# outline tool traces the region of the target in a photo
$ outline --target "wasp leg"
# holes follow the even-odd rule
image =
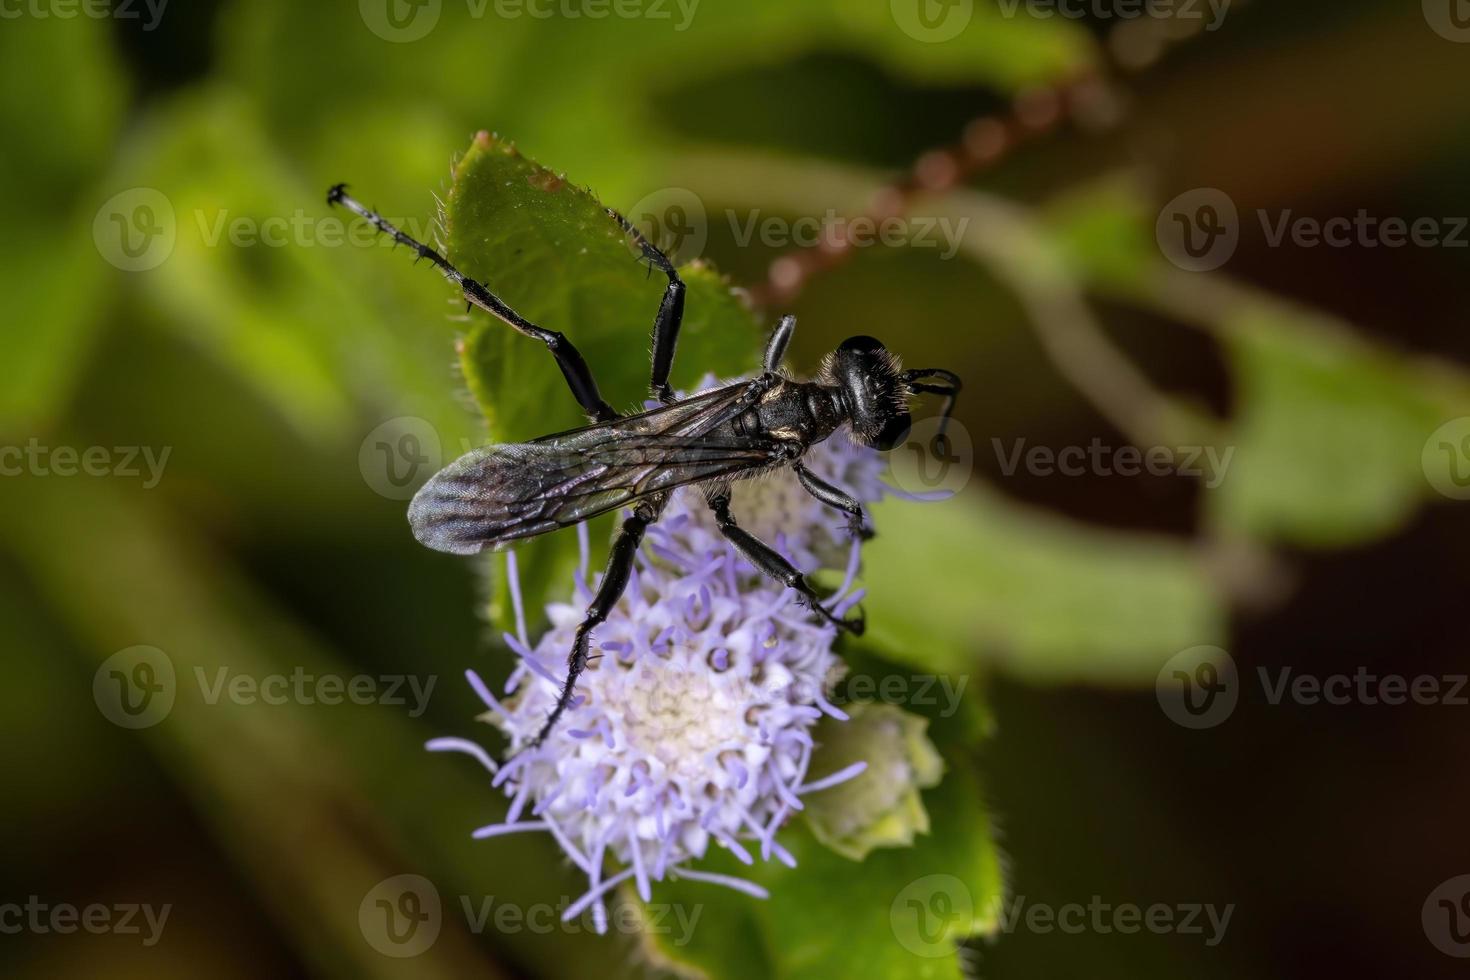
[[[730,511],[730,495],[727,489],[708,496],[707,500],[715,515],[720,531],[742,555],[764,574],[797,591],[803,603],[838,628],[847,630],[856,635],[862,635],[865,625],[861,615],[851,619],[838,618],[822,605],[819,597],[801,572],[775,550],[744,529],[738,526]]]
[[[792,464],[800,483],[807,492],[825,505],[844,512],[847,516],[847,529],[849,534],[862,540],[867,540],[873,537],[874,531],[866,524],[864,512],[859,502],[845,492],[819,478],[799,462]]]
[[[683,317],[686,287],[670,259],[644,236],[641,231],[619,212],[609,208],[608,213],[641,250],[643,257],[667,276],[669,281],[662,298],[653,328],[650,391],[662,404],[670,404],[676,399],[668,382]]]
[[[924,368],[906,371],[903,376],[913,394],[930,393],[945,396],[936,437],[947,445],[947,429],[957,397],[962,389],[962,380],[955,374],[945,369],[933,368]],[[939,377],[944,383],[921,382],[917,379]]]
[[[783,316],[769,338],[763,357],[763,369],[766,374],[774,374],[779,370],[796,325],[796,316],[788,314]]]
[[[667,493],[647,498],[638,504],[633,514],[626,518],[612,547],[604,575],[597,592],[586,611],[586,617],[578,627],[567,664],[568,673],[556,705],[538,733],[526,748],[534,748],[544,741],[573,700],[577,679],[590,659],[588,653],[592,630],[607,619],[629,582],[635,556],[647,527],[656,521],[668,498]]]
[[[467,301],[501,320],[522,334],[544,343],[555,359],[572,393],[584,411],[595,421],[608,421],[617,417],[617,413],[601,396],[589,366],[572,342],[559,332],[548,330],[525,319],[481,283],[464,275],[434,249],[413,239],[376,213],[345,193],[345,184],[337,184],[328,191],[328,205],[341,205],[370,222],[379,231],[416,251],[418,258],[428,259],[451,281],[460,286]]]

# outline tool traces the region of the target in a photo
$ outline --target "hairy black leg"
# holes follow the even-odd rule
[[[727,489],[708,495],[707,500],[716,517],[720,531],[748,561],[763,573],[798,592],[804,604],[837,627],[861,636],[865,624],[860,615],[850,620],[837,617],[823,606],[819,597],[801,572],[775,550],[739,526],[730,512],[730,495]]]
[[[419,258],[430,260],[446,278],[460,286],[467,301],[493,315],[521,333],[544,343],[555,359],[572,393],[584,411],[595,421],[607,421],[617,417],[617,413],[601,397],[592,372],[580,352],[563,334],[543,328],[525,319],[481,283],[464,275],[435,250],[399,230],[385,219],[345,193],[346,184],[337,184],[327,192],[328,205],[341,205],[365,219],[379,231],[414,250]]]
[[[865,521],[863,510],[859,502],[847,493],[819,478],[798,461],[793,465],[798,479],[804,489],[823,504],[843,512],[848,516],[847,529],[850,534],[863,540],[871,538],[874,533]]]
[[[577,680],[590,658],[588,652],[592,630],[607,619],[629,582],[635,556],[647,527],[656,521],[667,500],[667,493],[642,500],[624,521],[612,548],[603,578],[596,594],[586,610],[586,617],[577,629],[567,665],[568,673],[556,705],[529,747],[540,745],[552,730],[573,699]]]
[[[766,346],[763,359],[763,369],[768,374],[772,374],[778,371],[784,358],[786,350],[794,333],[796,322],[796,316],[788,314],[783,317],[773,331]]]
[[[670,404],[676,399],[668,383],[683,317],[686,287],[669,258],[643,235],[640,230],[617,211],[609,208],[607,212],[616,221],[639,248],[644,258],[666,275],[669,281],[662,298],[655,320],[652,337],[652,361],[650,381],[650,391],[662,404]]]

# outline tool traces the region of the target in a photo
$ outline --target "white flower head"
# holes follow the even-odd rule
[[[774,837],[807,793],[861,773],[861,762],[816,783],[804,782],[814,746],[810,730],[823,713],[845,718],[825,697],[843,670],[832,648],[836,630],[798,602],[795,593],[754,570],[721,535],[697,487],[676,491],[661,520],[649,529],[629,586],[609,617],[593,632],[593,657],[577,682],[578,697],[542,745],[515,753],[505,766],[496,766],[479,746],[461,739],[436,739],[429,749],[468,751],[485,763],[512,801],[506,822],[477,830],[476,837],[545,829],[589,878],[589,891],[564,912],[568,920],[591,906],[598,930],[605,928],[604,895],[629,878],[647,902],[651,882],[671,875],[723,884],[763,898],[759,885],[690,868],[714,843],[749,865],[758,859],[796,863]],[[846,565],[846,581],[829,606],[840,616],[862,597],[852,589],[858,546],[846,533],[844,517],[808,495],[788,469],[734,485],[731,509],[739,522],[805,570]],[[547,606],[551,627],[532,648],[527,642],[512,553],[506,556],[519,633],[504,638],[521,659],[497,699],[472,671],[469,679],[489,708],[488,719],[510,737],[512,751],[529,745],[556,703],[577,627],[593,594],[587,579],[586,525],[579,526],[583,557],[573,602]],[[881,496],[879,455],[838,436],[810,449],[804,461],[814,472],[866,502]],[[619,869],[604,877],[609,861]]]

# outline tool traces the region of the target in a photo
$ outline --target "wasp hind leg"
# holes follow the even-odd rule
[[[576,682],[588,663],[591,632],[607,619],[629,583],[634,561],[646,529],[657,520],[668,498],[667,493],[641,501],[623,523],[619,534],[614,542],[602,580],[581,624],[577,628],[573,645],[567,661],[567,675],[556,704],[536,736],[525,748],[535,748],[544,742],[574,700]]]
[[[652,266],[665,274],[669,280],[656,315],[652,337],[652,359],[649,391],[663,404],[671,404],[675,399],[669,380],[684,312],[686,287],[673,263],[659,248],[649,241],[633,223],[616,210],[610,208],[606,211],[621,227]]]
[[[595,421],[608,421],[617,417],[617,413],[601,396],[590,368],[577,348],[563,334],[540,327],[523,317],[481,283],[464,275],[436,250],[401,231],[377,213],[346,194],[346,184],[336,184],[327,192],[328,205],[341,205],[369,222],[380,232],[415,251],[419,259],[428,259],[448,279],[460,287],[467,302],[488,312],[522,334],[542,342],[554,358],[575,398],[585,413]]]
[[[837,616],[822,605],[820,598],[802,573],[778,552],[738,525],[730,511],[730,492],[723,489],[707,498],[721,532],[737,551],[763,573],[797,592],[803,603],[834,626],[860,636],[864,632],[865,623],[861,615],[848,619]]]

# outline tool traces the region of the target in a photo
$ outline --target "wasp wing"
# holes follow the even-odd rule
[[[529,443],[487,446],[464,455],[431,478],[412,500],[408,515],[415,538],[430,548],[450,553],[470,554],[574,524],[625,505],[650,494],[701,481],[727,477],[766,466],[775,460],[775,442],[769,438],[737,436],[721,425],[736,413],[745,383],[735,383],[650,411],[545,437]]]

